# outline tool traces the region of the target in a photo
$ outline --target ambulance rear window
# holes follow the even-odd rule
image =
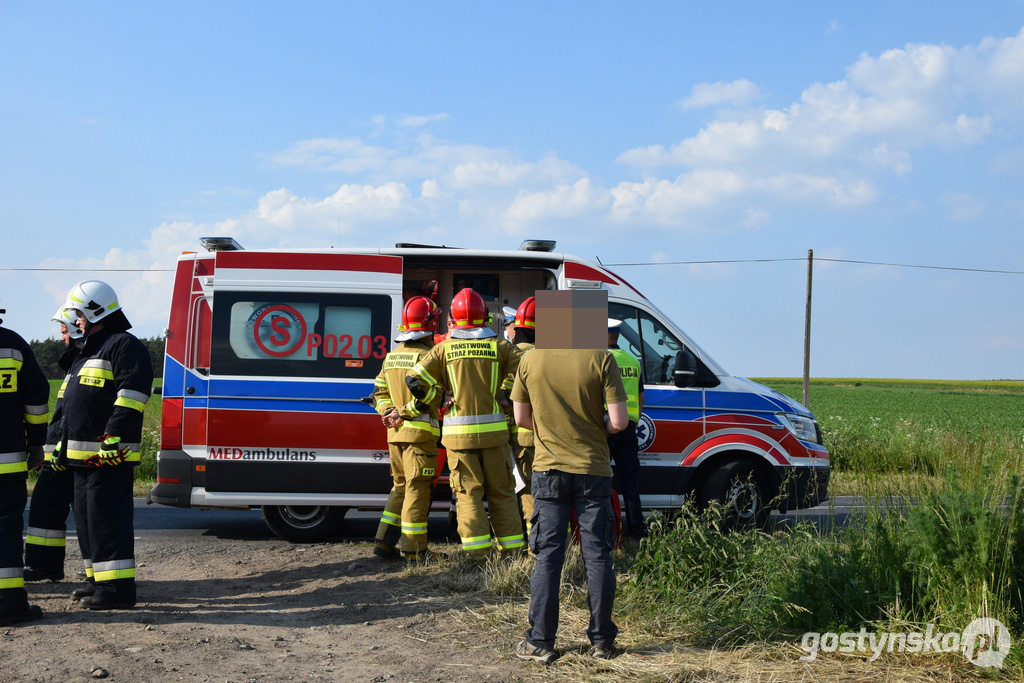
[[[362,379],[375,377],[388,350],[388,331],[390,324],[391,298],[385,295],[348,294],[219,292],[215,295],[211,373],[221,375],[246,375],[357,378]]]

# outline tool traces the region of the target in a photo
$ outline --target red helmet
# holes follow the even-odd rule
[[[486,326],[488,322],[488,312],[483,298],[471,288],[465,288],[453,297],[450,313],[456,329],[478,328]]]
[[[436,331],[438,325],[440,309],[432,300],[423,296],[417,296],[409,299],[404,306],[402,314],[402,323],[398,329],[403,332],[409,331],[416,332],[431,332]]]
[[[513,324],[514,329],[522,328],[535,329],[535,316],[536,306],[535,297],[528,297],[519,307],[516,312]]]

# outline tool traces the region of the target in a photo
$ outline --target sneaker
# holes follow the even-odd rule
[[[615,654],[614,648],[613,646],[603,647],[599,647],[595,646],[590,653],[591,657],[602,660],[608,660],[613,658]]]
[[[0,626],[10,626],[15,624],[33,621],[41,618],[43,613],[40,607],[36,605],[28,605],[26,611],[12,614],[4,614],[0,613]]]
[[[528,640],[524,638],[515,647],[515,654],[520,660],[535,661],[547,666],[554,662],[559,656],[556,651],[544,647],[531,644]]]

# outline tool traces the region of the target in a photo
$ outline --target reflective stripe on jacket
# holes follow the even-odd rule
[[[63,397],[61,434],[66,446],[63,450],[71,464],[82,464],[98,452],[101,435],[121,437],[120,449],[128,448],[126,462],[137,465],[141,456],[143,411],[152,389],[153,373],[148,349],[133,335],[127,332],[102,329],[94,334],[87,336],[69,373]]]
[[[409,373],[427,394],[424,402],[437,405],[446,391],[454,396],[454,403],[447,409],[442,427],[442,441],[445,447],[457,450],[498,446],[508,441],[509,433],[505,414],[497,401],[501,389],[510,390],[522,353],[507,340],[494,338],[466,339],[454,337],[435,347]]]
[[[404,421],[399,429],[388,428],[388,443],[421,443],[428,453],[436,453],[436,443],[440,433],[440,424],[437,406],[431,406],[427,412],[420,412],[415,405],[415,400],[405,382],[406,375],[422,358],[426,357],[433,345],[431,337],[425,337],[400,344],[386,356],[381,370],[374,383],[375,410],[382,415],[396,408]]]
[[[45,444],[46,428],[49,417],[49,385],[31,349],[21,336],[10,330],[0,327],[0,476],[11,474],[20,474],[27,471],[27,454],[29,447],[41,447]]]

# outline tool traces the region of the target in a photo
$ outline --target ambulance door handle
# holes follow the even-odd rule
[[[191,395],[195,393],[195,387],[191,386],[190,386],[186,389],[186,393],[187,393]]]

